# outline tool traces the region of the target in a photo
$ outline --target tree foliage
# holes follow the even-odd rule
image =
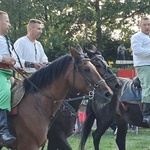
[[[26,34],[26,26],[30,18],[36,18],[41,20],[45,23],[45,28],[42,35],[40,39],[39,39],[42,43],[50,61],[68,52],[68,44],[78,44],[83,46],[83,44],[88,42],[92,43],[98,47],[103,53],[107,57],[106,59],[112,60],[116,60],[116,48],[120,43],[124,42],[126,47],[130,47],[130,39],[131,35],[135,32],[131,27],[135,26],[138,22],[138,20],[142,15],[149,14],[149,9],[150,1],[144,0],[94,0],[30,0],[0,0],[0,10],[8,12],[12,25],[12,29],[10,33],[9,33],[13,42],[20,37]],[[115,31],[120,31],[116,36]]]

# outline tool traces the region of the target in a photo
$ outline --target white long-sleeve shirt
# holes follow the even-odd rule
[[[150,65],[150,36],[143,33],[143,32],[139,32],[135,34],[131,37],[131,47],[133,51],[133,62],[134,66],[139,66]]]
[[[10,54],[6,40],[4,36],[0,35],[0,62],[2,62],[2,57],[5,56],[10,56]],[[12,54],[12,49],[10,44],[10,50]]]
[[[45,53],[44,52],[43,46],[42,46],[40,42],[36,40],[36,42],[34,43],[29,40],[27,36],[26,36],[19,38],[14,44],[14,48],[20,59],[22,66],[23,67],[25,67],[25,61],[27,62],[31,62],[35,63],[35,62],[39,63],[43,63],[48,62],[48,59]],[[31,73],[35,72],[37,70],[34,68],[25,68],[26,72]],[[19,62],[16,55],[15,55],[14,59],[15,58],[17,62],[16,67],[20,66]]]

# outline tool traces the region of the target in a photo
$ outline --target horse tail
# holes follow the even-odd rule
[[[85,144],[89,135],[91,131],[91,129],[94,123],[94,121],[96,117],[94,112],[92,108],[92,102],[90,99],[87,104],[86,111],[86,118],[82,129],[81,138],[79,146],[79,150],[84,150]]]

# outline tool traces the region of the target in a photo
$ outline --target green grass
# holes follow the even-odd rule
[[[128,130],[128,132],[126,142],[126,150],[150,150],[150,129],[146,129],[140,128],[138,129],[138,133],[132,133],[131,130]],[[118,149],[115,142],[115,136],[113,135],[111,130],[110,129],[106,131],[106,132],[103,136],[101,140],[100,147],[101,150],[118,150]],[[68,140],[71,145],[73,149],[74,150],[78,150],[78,148],[80,140],[80,134],[77,134],[77,135],[69,137]],[[92,135],[90,133],[90,135],[86,143],[86,145],[85,150],[94,150],[93,143]],[[3,150],[6,150],[4,147]],[[46,150],[46,146],[45,149],[43,150]]]
[[[126,142],[126,150],[150,150],[150,129],[142,129],[140,128],[138,132],[139,133],[132,133],[129,129],[128,132]],[[109,129],[103,136],[101,140],[100,146],[101,150],[118,150],[117,146],[115,142],[115,137]],[[73,136],[68,139],[72,146],[73,150],[78,150],[78,146],[80,141],[80,135],[75,135],[77,136]],[[91,134],[87,142],[86,143],[85,150],[94,150],[93,143],[92,135]]]

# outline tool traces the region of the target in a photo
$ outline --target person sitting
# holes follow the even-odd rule
[[[11,66],[14,66],[16,62],[14,58],[12,56],[11,58],[12,51],[11,47],[10,49],[8,43],[5,37],[11,25],[10,26],[9,18],[7,13],[3,11],[0,11],[0,145],[3,146],[7,146],[16,140],[16,138],[12,135],[10,133],[8,127],[7,112],[10,111],[11,111],[11,88],[10,77],[13,76],[13,72]]]
[[[37,40],[40,36],[42,32],[43,27],[43,23],[39,20],[35,19],[30,19],[27,28],[27,35],[20,38],[14,43],[14,49],[17,54],[16,56],[14,52],[14,57],[17,63],[16,63],[15,67],[19,67],[21,62],[21,64],[22,66],[27,73],[32,74],[42,67],[43,66],[48,63],[48,59],[44,51],[42,44],[38,41]],[[18,56],[20,60],[20,64],[17,56],[18,54]]]
[[[134,34],[131,38],[131,45],[133,52],[133,62],[139,79],[141,83],[142,91],[142,97],[143,115],[143,122],[147,123],[150,127],[150,77],[149,79],[150,71],[150,19],[147,17],[142,17],[141,22],[140,20],[140,25],[141,31],[138,31],[140,32]]]

